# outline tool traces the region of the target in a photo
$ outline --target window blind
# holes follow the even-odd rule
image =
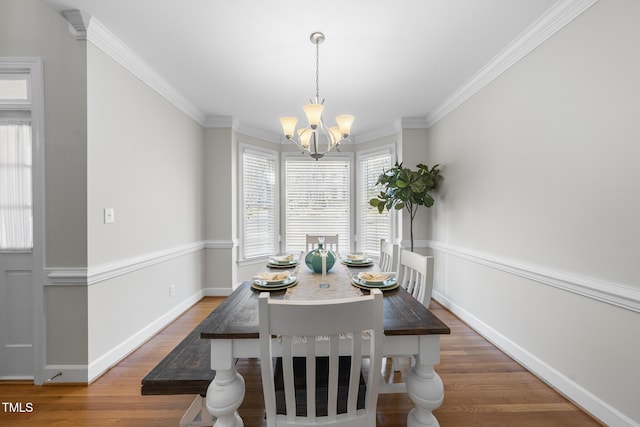
[[[31,124],[27,121],[2,121],[0,125],[0,251],[27,251],[32,249],[33,245],[32,181],[32,147]]]
[[[380,187],[375,185],[380,174],[391,166],[391,155],[387,149],[383,152],[373,153],[359,160],[360,187],[359,190],[359,220],[358,243],[357,250],[376,257],[379,253],[381,239],[391,240],[391,216],[389,212],[385,210],[381,215],[377,209],[369,204],[369,200],[377,195],[380,191]]]
[[[276,243],[277,207],[278,201],[276,183],[277,162],[276,157],[244,150],[242,157],[242,190],[243,194],[242,233],[242,258],[249,258],[267,256],[276,253]]]
[[[306,234],[338,234],[340,252],[350,251],[350,221],[351,211],[350,207],[351,193],[350,181],[351,171],[351,163],[349,159],[343,158],[325,158],[320,161],[297,159],[285,159],[285,210],[286,232],[286,251],[300,251],[305,249]]]

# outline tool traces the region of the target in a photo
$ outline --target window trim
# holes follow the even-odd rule
[[[28,68],[22,64],[16,64],[12,63],[7,65],[0,63],[0,80],[26,80],[26,98],[0,98],[0,110],[8,109],[15,110],[31,110],[33,103],[34,105],[33,96],[33,70]]]
[[[362,187],[362,178],[361,161],[367,158],[377,156],[383,154],[390,154],[391,166],[397,160],[395,144],[386,144],[376,147],[372,147],[356,152],[356,180],[355,184],[356,188],[356,209],[354,217],[354,236],[353,243],[357,249],[359,243],[362,230],[362,223],[358,220],[363,214],[359,201],[361,196],[359,189]],[[395,243],[398,235],[399,223],[399,218],[402,216],[397,214],[393,209],[390,213],[390,240]]]
[[[315,162],[316,160],[306,155],[302,155],[298,152],[281,152],[280,180],[281,184],[280,189],[280,204],[281,212],[285,212],[286,196],[286,171],[284,166],[287,159],[293,159],[305,161]],[[333,161],[342,161],[346,159],[350,162],[350,186],[349,191],[352,196],[355,194],[355,156],[353,152],[334,152],[330,153],[318,161],[322,162]],[[355,211],[355,204],[354,197],[350,197],[349,209],[350,211],[350,218],[349,222],[350,234],[348,238],[349,248],[340,248],[342,252],[353,251],[355,218],[353,214]],[[280,250],[283,251],[287,246],[286,237],[286,233],[282,233],[280,237]],[[286,230],[286,220],[285,215],[280,215],[280,230]]]
[[[281,164],[278,151],[268,149],[245,143],[239,143],[238,170],[238,190],[239,194],[238,219],[239,228],[238,230],[239,238],[238,261],[238,265],[260,261],[268,258],[268,256],[246,257],[244,250],[244,237],[245,233],[244,226],[244,215],[245,211],[244,194],[244,171],[243,154],[247,153],[268,158],[274,160],[275,164],[275,186],[274,193],[276,197],[275,210],[274,214],[276,219],[274,226],[275,231],[274,236],[274,246],[279,252],[280,238],[280,216],[282,200],[281,201],[280,174]]]

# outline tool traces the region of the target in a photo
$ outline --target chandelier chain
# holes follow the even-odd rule
[[[319,102],[319,43],[316,43],[316,102]]]

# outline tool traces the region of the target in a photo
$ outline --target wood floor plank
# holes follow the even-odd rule
[[[141,396],[140,385],[142,378],[224,299],[217,297],[206,297],[179,318],[90,385],[55,385],[35,386],[22,382],[0,382],[0,402],[33,403],[32,413],[11,414],[0,410],[0,425],[13,427],[30,426],[82,427],[86,426],[175,427],[195,396]],[[598,422],[485,340],[433,300],[429,309],[451,328],[451,335],[441,336],[441,362],[436,368],[443,381],[445,389],[445,402],[435,413],[442,427],[462,427],[477,426],[510,427],[516,426],[543,427],[557,426],[568,427],[601,426]],[[238,370],[245,378],[247,397],[239,410],[247,427],[265,427],[259,359],[239,360]],[[406,394],[389,394],[379,396],[378,411],[378,427],[406,426],[406,415],[413,405]],[[401,372],[392,372],[390,360],[386,361],[383,376],[387,382],[400,381],[409,366],[409,360],[398,360]]]

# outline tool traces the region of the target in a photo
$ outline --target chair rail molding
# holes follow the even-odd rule
[[[134,271],[177,258],[201,250],[205,247],[204,242],[200,241],[150,253],[141,256],[128,258],[117,261],[113,263],[105,264],[89,267],[87,277],[87,285],[91,285],[123,275],[127,274]]]
[[[45,286],[56,285],[87,285],[87,268],[48,268],[44,270],[46,279]]]
[[[617,283],[609,282],[572,273],[546,268],[542,266],[525,263],[511,259],[504,258],[436,241],[428,241],[428,248],[438,251],[531,280],[563,290],[574,293],[629,310],[640,313],[640,289]]]
[[[230,239],[228,240],[208,240],[204,241],[204,249],[232,249],[238,246],[238,239]]]

